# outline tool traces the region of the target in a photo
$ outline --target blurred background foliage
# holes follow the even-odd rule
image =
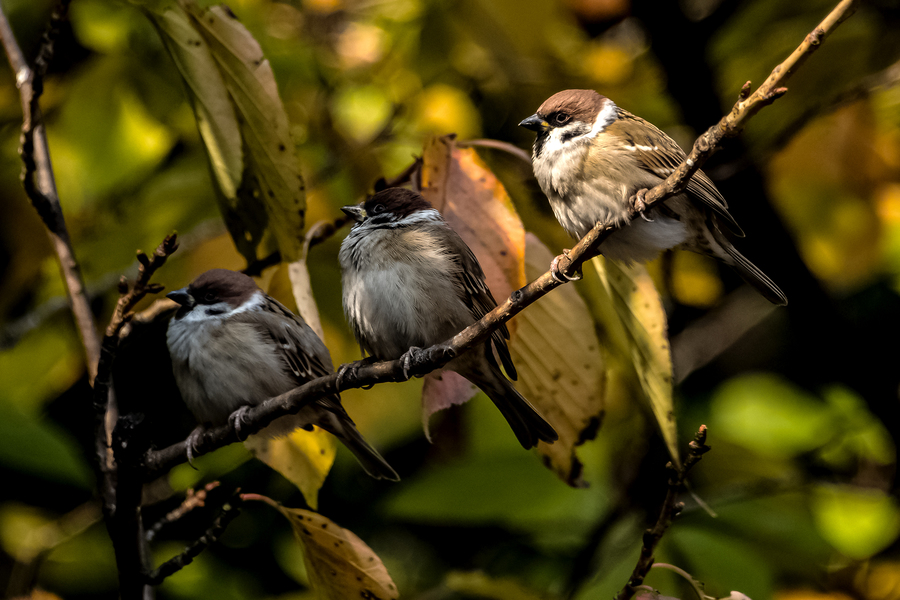
[[[748,236],[739,247],[786,291],[791,306],[772,311],[741,291],[735,274],[693,254],[666,255],[651,267],[667,308],[676,374],[676,410],[684,443],[701,422],[709,425],[712,451],[692,473],[693,490],[715,510],[715,519],[692,500],[663,541],[658,558],[687,570],[719,598],[737,589],[755,599],[900,599],[900,487],[896,474],[900,428],[900,54],[900,11],[894,1],[873,0],[837,30],[790,82],[790,93],[760,114],[705,169],[721,188]],[[361,199],[379,177],[394,177],[410,164],[429,135],[456,132],[461,139],[494,138],[528,149],[533,135],[515,126],[553,92],[570,87],[594,88],[661,127],[685,146],[729,109],[746,79],[759,84],[832,7],[832,0],[679,0],[445,0],[234,0],[228,5],[259,41],[275,72],[308,191],[308,224],[338,216],[338,207]],[[369,481],[343,448],[319,498],[319,511],[364,539],[383,560],[405,598],[608,598],[628,580],[644,529],[664,494],[666,453],[649,414],[631,388],[612,378],[599,437],[581,450],[588,490],[569,489],[516,444],[501,417],[484,398],[434,420],[432,446],[423,437],[418,402],[421,380],[346,392],[343,399],[360,428],[402,475],[400,485]],[[210,267],[244,268],[218,213],[206,157],[179,75],[138,5],[110,0],[74,0],[41,100],[63,208],[99,321],[109,319],[119,275],[136,273],[135,249],[150,250],[175,229],[183,245],[156,278],[172,290]],[[86,374],[54,257],[40,222],[21,189],[17,148],[21,116],[13,75],[0,68],[0,585],[10,594],[34,580],[47,592],[63,598],[115,597],[115,561],[92,494]],[[248,506],[217,545],[159,588],[163,598],[307,598],[307,576],[287,523],[268,506]],[[173,470],[161,500],[145,511],[151,521],[177,505],[185,488],[220,477],[228,494],[237,486],[301,507],[304,500],[292,485],[235,445]],[[149,391],[162,445],[184,436],[193,424],[175,400],[157,336],[145,345],[117,383]],[[312,251],[309,267],[328,345],[337,365],[360,357],[341,314],[337,252],[343,232]],[[480,152],[504,182],[526,226],[553,249],[570,245],[531,176],[530,164],[494,149]],[[22,47],[33,57],[54,0],[2,0]],[[209,513],[199,509],[155,544],[159,561],[174,554],[206,527]],[[669,571],[654,571],[646,582],[673,597],[692,593]],[[590,299],[591,273],[577,288]],[[270,268],[263,282],[285,278]]]

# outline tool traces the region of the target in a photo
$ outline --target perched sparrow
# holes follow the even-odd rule
[[[260,289],[248,275],[224,269],[213,269],[198,276],[188,287],[169,293],[167,297],[182,305],[168,326],[167,341],[177,384],[188,407],[199,421],[220,425],[232,419],[239,430],[242,411],[314,379],[334,372],[328,349],[306,323]],[[278,418],[259,433],[268,437],[284,436],[300,426],[309,429],[314,424],[335,435],[356,457],[365,470],[374,478],[398,480],[396,472],[363,438],[341,405],[339,395],[318,400],[306,406],[296,414]]]
[[[627,224],[603,242],[602,253],[611,259],[642,262],[655,258],[660,251],[678,246],[701,254],[713,256],[731,266],[769,301],[778,305],[787,305],[787,297],[765,274],[736,250],[722,232],[723,226],[739,237],[744,234],[727,210],[726,201],[710,179],[701,170],[694,173],[685,191],[647,212],[644,219],[627,222],[632,206],[642,204],[642,190],[653,187],[664,180],[684,159],[685,153],[670,137],[650,123],[618,107],[609,99],[592,90],[565,90],[552,96],[541,105],[536,113],[519,124],[538,133],[532,150],[534,173],[558,220],[570,235],[580,239],[599,221],[611,226]]]
[[[390,188],[374,195],[361,206],[346,206],[341,210],[357,221],[342,244],[339,257],[342,269],[343,303],[345,314],[362,349],[379,360],[398,359],[412,348],[427,347],[447,340],[492,310],[497,305],[485,283],[485,277],[475,256],[459,235],[448,226],[439,213],[420,194],[401,188]],[[505,326],[494,332],[489,341],[453,359],[445,368],[456,372],[483,390],[501,411],[524,448],[532,448],[540,440],[552,442],[558,439],[557,433],[515,389],[503,375],[493,353],[495,349],[508,375],[515,380],[516,374],[506,342],[510,334]]]

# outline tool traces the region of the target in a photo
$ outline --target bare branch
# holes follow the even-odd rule
[[[164,518],[160,520],[147,530],[145,537],[148,543],[152,541],[164,527],[179,520],[189,512],[196,508],[204,506],[208,495],[211,491],[220,485],[219,481],[214,481],[206,484],[201,490],[196,491],[192,488],[188,489],[184,500],[176,509],[166,514]]]
[[[676,469],[671,462],[666,466],[675,473],[669,478],[667,494],[656,523],[653,528],[646,531],[643,536],[643,544],[638,562],[628,582],[616,596],[616,600],[630,600],[635,594],[638,587],[642,585],[643,581],[654,562],[654,552],[657,545],[672,522],[673,518],[684,508],[684,504],[676,501],[688,472],[710,449],[705,443],[706,439],[707,429],[705,425],[701,425],[694,439],[689,445],[688,454],[682,468]]]
[[[50,58],[59,23],[66,17],[69,0],[62,0],[55,9],[36,62],[37,70],[33,70],[27,62],[16,40],[2,6],[0,6],[0,40],[16,78],[23,114],[20,154],[24,163],[22,179],[26,193],[45,225],[58,260],[71,304],[76,325],[83,344],[90,381],[94,380],[100,355],[100,343],[80,269],[73,250],[61,208],[49,153],[39,100],[42,89],[42,78]]]
[[[229,523],[239,514],[242,504],[239,487],[229,500],[223,505],[220,515],[216,518],[211,527],[207,529],[201,537],[191,544],[180,554],[164,563],[158,568],[149,573],[146,578],[146,583],[150,585],[159,585],[164,579],[180,570],[192,562],[196,557],[222,534]]]

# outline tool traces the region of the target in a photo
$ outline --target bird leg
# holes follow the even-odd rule
[[[205,428],[203,424],[201,424],[196,426],[188,436],[186,440],[186,454],[189,465],[196,470],[198,469],[193,464],[193,454],[197,444]]]
[[[640,216],[646,221],[653,222],[654,220],[646,215],[647,206],[645,200],[646,193],[650,190],[644,188],[637,191],[633,197],[632,195],[631,201],[634,209],[639,212]]]
[[[237,439],[241,442],[241,435],[240,437],[242,422],[246,421],[247,414],[251,408],[249,405],[243,405],[237,409],[229,416],[228,421],[230,425],[234,428]]]
[[[340,365],[337,371],[336,387],[338,392],[345,388],[344,384],[346,380],[350,386],[357,378],[357,372],[360,367],[371,364],[378,361],[372,356],[368,356],[359,361]],[[372,387],[370,384],[369,386],[363,386],[362,389],[368,389]]]
[[[560,271],[559,262],[564,256],[568,257],[570,249],[563,249],[563,253],[555,257],[551,262],[550,269],[551,274],[554,280],[560,283],[565,283],[568,281],[577,281],[582,279],[583,275],[581,269],[576,270],[574,274],[570,276]]]
[[[408,380],[410,377],[410,371],[416,367],[428,361],[430,357],[430,353],[426,350],[419,347],[413,346],[406,352],[400,358],[404,379]]]

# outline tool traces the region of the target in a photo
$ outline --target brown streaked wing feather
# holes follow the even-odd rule
[[[329,353],[324,344],[307,324],[280,303],[268,296],[261,312],[250,313],[241,313],[231,318],[254,325],[261,332],[272,340],[285,364],[299,385],[309,381],[332,373],[333,369]]]
[[[646,169],[662,179],[666,178],[682,163],[686,156],[683,150],[667,135],[651,123],[622,109],[618,109],[618,117],[623,120],[623,124],[631,135],[631,141],[636,147],[635,152],[639,160]],[[686,187],[687,194],[710,208],[725,221],[730,231],[743,238],[744,233],[727,209],[727,202],[711,180],[699,169],[691,178]],[[640,134],[642,131],[655,131],[658,135],[654,141],[647,133]],[[637,145],[653,148],[655,146],[658,150],[641,150]]]
[[[451,254],[461,267],[460,271],[456,275],[460,298],[470,310],[475,320],[479,320],[495,308],[497,304],[486,284],[484,273],[475,255],[456,232],[448,228],[450,234],[448,238]],[[504,324],[491,334],[491,340],[496,351],[507,374],[511,379],[516,380],[517,373],[511,358],[507,344],[509,337],[508,327]],[[494,362],[493,352],[487,351],[488,360]]]

